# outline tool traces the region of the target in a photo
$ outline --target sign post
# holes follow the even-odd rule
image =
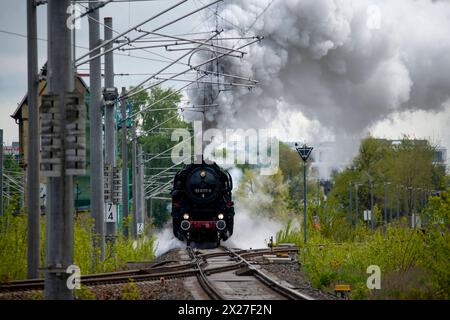
[[[304,206],[304,241],[306,245],[307,239],[307,182],[306,177],[307,161],[313,149],[313,147],[309,147],[304,144],[303,146],[299,147],[297,143],[295,145],[296,149],[299,154],[299,155],[303,161],[304,185],[304,200],[303,198]]]

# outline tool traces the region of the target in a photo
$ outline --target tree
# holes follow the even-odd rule
[[[272,218],[285,219],[289,216],[289,190],[288,186],[284,181],[284,177],[282,172],[280,169],[275,175],[269,176],[259,175],[257,171],[249,169],[245,169],[238,189],[235,195],[239,198],[242,208],[253,214]]]
[[[369,137],[362,141],[359,153],[348,168],[334,176],[334,187],[331,194],[337,201],[345,206],[349,207],[349,184],[352,184],[353,200],[356,190],[353,186],[356,182],[362,184],[358,191],[359,205],[360,209],[370,209],[370,186],[373,185],[374,204],[378,204],[379,208],[384,210],[384,191],[386,186],[390,200],[402,185],[405,191],[399,192],[402,213],[410,212],[413,205],[412,189],[416,194],[420,191],[441,189],[444,184],[445,173],[433,163],[435,149],[427,140],[413,140],[405,136],[396,144],[386,140]],[[396,209],[396,202],[389,200],[387,204],[387,210]],[[391,203],[395,206],[390,207]]]
[[[133,119],[135,126],[139,126],[138,135],[138,143],[142,145],[143,152],[148,155],[145,160],[145,176],[151,181],[156,184],[146,189],[147,194],[159,187],[169,183],[172,179],[175,171],[182,166],[176,166],[171,170],[167,170],[168,175],[158,174],[175,165],[170,158],[171,153],[167,152],[158,157],[155,157],[179,143],[171,141],[171,135],[173,130],[177,128],[183,128],[191,130],[191,125],[183,121],[178,109],[182,95],[169,88],[154,87],[149,91],[145,90],[136,95],[132,99],[132,113],[135,114],[141,112],[142,117],[136,117]],[[160,228],[170,217],[170,212],[168,209],[168,202],[165,200],[152,201],[153,223]]]

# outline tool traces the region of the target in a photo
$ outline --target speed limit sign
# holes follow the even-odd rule
[[[113,223],[117,222],[117,207],[115,204],[111,203],[106,203],[105,206],[105,221],[108,223]]]

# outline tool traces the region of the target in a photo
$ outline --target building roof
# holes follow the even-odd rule
[[[46,82],[39,93],[38,91],[38,95],[42,95],[46,88],[47,84],[46,79],[47,81],[47,63],[45,63],[41,70],[39,74],[39,83],[44,82]],[[11,116],[12,118],[16,120],[20,118],[21,113],[21,109],[23,105],[27,103],[28,93],[26,93],[22,99],[18,106]],[[77,78],[81,83],[86,90],[89,93],[89,89],[87,85],[83,79],[77,73]]]

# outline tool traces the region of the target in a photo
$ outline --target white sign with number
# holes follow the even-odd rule
[[[142,223],[137,223],[137,233],[138,235],[142,235],[144,230],[144,224]]]
[[[371,221],[372,217],[372,214],[370,210],[364,210],[364,221]]]
[[[105,219],[107,223],[113,223],[117,222],[117,205],[116,205],[112,203],[106,203],[105,206]]]

